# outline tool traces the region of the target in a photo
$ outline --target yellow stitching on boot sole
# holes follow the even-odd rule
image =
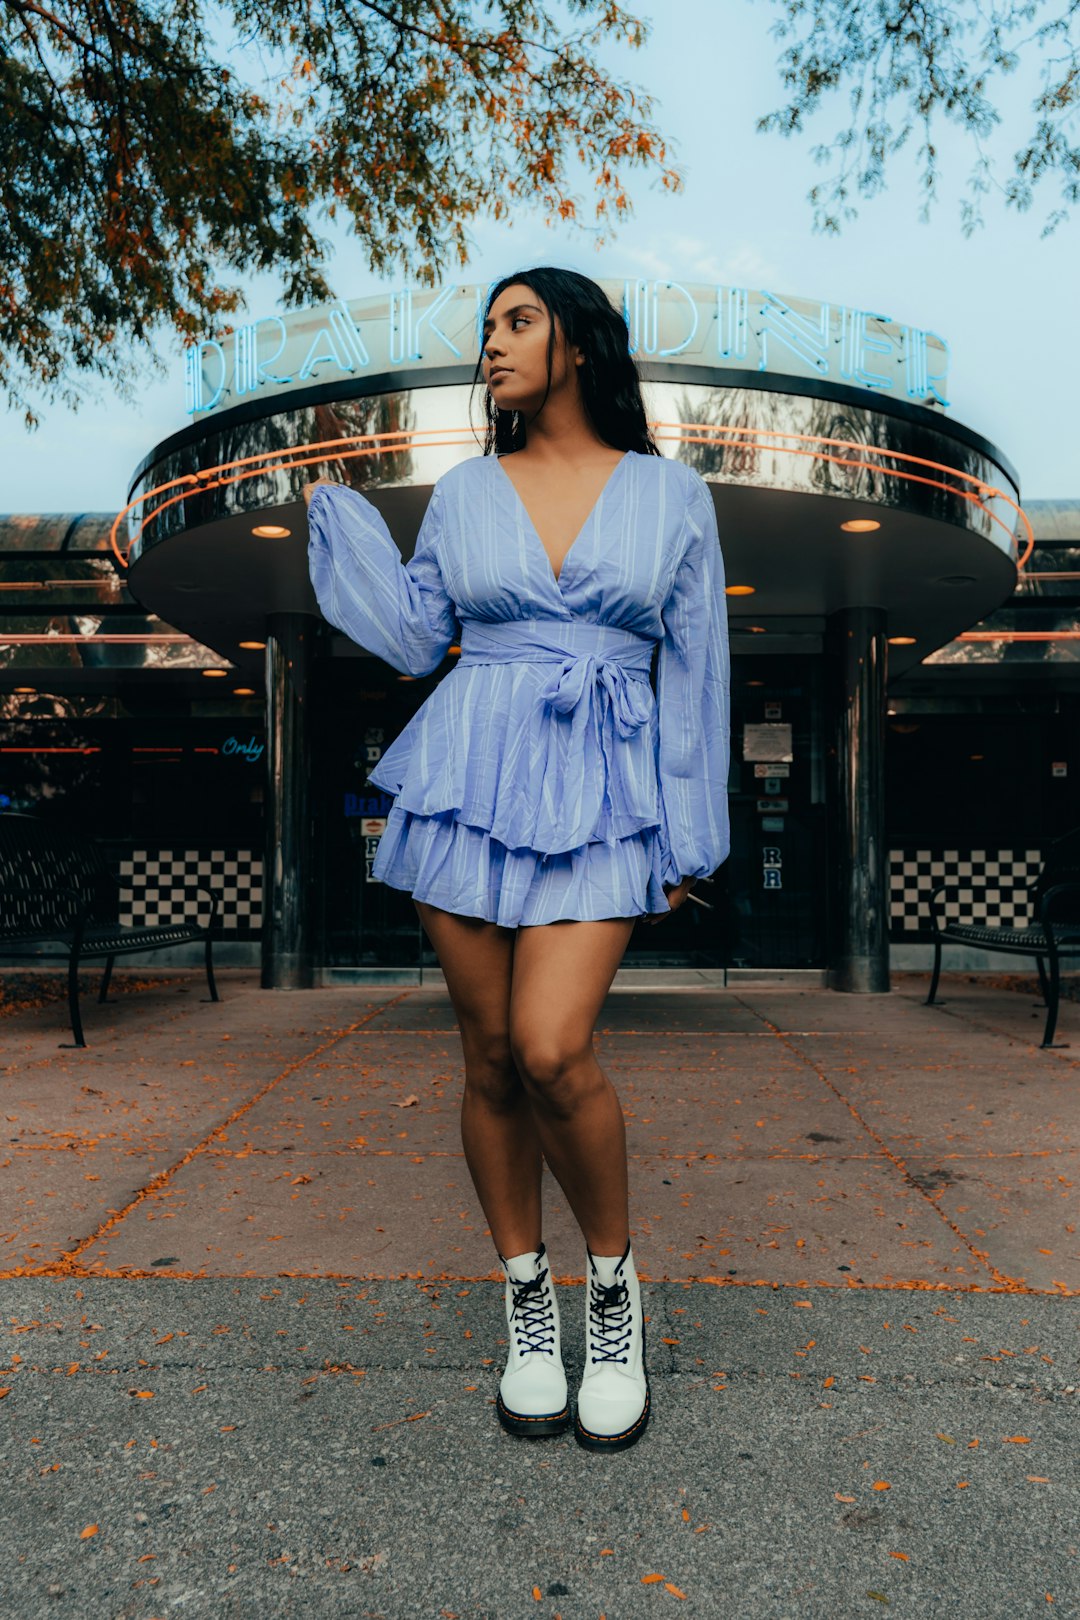
[[[600,1435],[586,1429],[578,1417],[577,1425],[583,1435],[590,1439],[607,1443],[612,1443],[618,1441],[635,1432],[645,1420],[650,1410],[651,1400],[650,1392],[647,1390],[645,1404],[638,1420],[626,1430],[616,1435]]]
[[[561,1412],[548,1415],[530,1415],[514,1413],[502,1403],[500,1396],[497,1409],[518,1422],[541,1422],[558,1420],[568,1415],[570,1410],[568,1404]]]

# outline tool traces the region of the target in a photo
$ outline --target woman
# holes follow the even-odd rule
[[[574,1425],[580,1444],[610,1452],[638,1441],[651,1413],[641,1299],[629,1234],[625,1128],[618,1097],[592,1054],[593,1028],[639,916],[654,923],[683,904],[695,879],[711,873],[728,855],[729,668],[723,567],[710,490],[693,470],[660,456],[648,429],[625,321],[594,282],[573,272],[543,267],[502,279],[488,296],[478,372],[487,388],[485,452],[437,480],[411,560],[405,565],[379,514],[358,492],[321,478],[308,487],[310,576],[325,618],[403,673],[430,674],[458,641],[461,656],[369,776],[394,798],[371,875],[409,892],[442,967],[460,1027],[466,1074],[461,1120],[464,1153],[504,1271],[510,1349],[496,1404],[499,1420],[514,1435],[559,1434],[570,1422],[557,1301],[541,1229],[542,1154],[559,1182],[586,1239],[586,1357]],[[649,676],[658,645],[656,698]]]

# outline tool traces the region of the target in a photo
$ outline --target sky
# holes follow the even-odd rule
[[[1047,239],[1039,239],[1043,221],[1060,200],[1053,183],[1036,191],[1033,209],[1021,215],[993,195],[984,199],[985,226],[968,239],[960,231],[959,202],[974,153],[964,136],[943,123],[938,133],[943,176],[929,222],[921,223],[915,140],[891,161],[883,194],[858,204],[860,215],[835,238],[815,233],[806,192],[825,172],[814,165],[809,149],[843,127],[847,99],[835,98],[795,139],[756,133],[754,121],[783,103],[778,42],[768,33],[775,7],[757,0],[625,0],[631,10],[654,21],[652,40],[642,52],[608,48],[603,64],[641,85],[655,98],[653,117],[670,141],[686,184],[674,197],[633,170],[628,179],[634,214],[601,250],[567,224],[549,228],[536,214],[522,213],[510,224],[479,224],[469,265],[453,279],[486,281],[531,263],[558,263],[598,278],[653,277],[743,285],[855,306],[936,332],[950,343],[950,417],[982,434],[1003,451],[1019,472],[1022,500],[1080,497],[1080,458],[1076,455],[1080,330],[1076,296],[1080,208]],[[45,404],[39,429],[27,433],[20,413],[6,413],[0,446],[1,507],[8,512],[106,512],[120,509],[135,465],[161,440],[187,424],[179,343],[167,336],[161,346],[165,375],[140,362],[138,400],[126,407],[102,392],[75,411]],[[1011,154],[1027,137],[1038,58],[998,92],[1004,131],[990,146],[1008,173]],[[339,297],[364,298],[401,279],[374,277],[353,241],[338,233],[328,274]],[[280,309],[273,277],[251,282],[247,308],[260,315]]]

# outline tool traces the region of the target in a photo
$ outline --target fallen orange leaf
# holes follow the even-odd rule
[[[686,1594],[670,1581],[665,1581],[665,1586],[667,1590],[681,1599],[685,1600]]]
[[[1019,1435],[1002,1437],[1002,1443],[1031,1443],[1030,1437]]]
[[[909,1555],[898,1551],[893,1551],[889,1550],[889,1555],[899,1560],[905,1561],[909,1561]]]
[[[663,1581],[664,1579],[663,1575],[658,1573],[651,1573],[641,1578],[641,1584],[650,1584]]]
[[[887,1490],[891,1488],[890,1483],[882,1480],[874,1481],[873,1489],[878,1490]]]
[[[96,1523],[84,1528],[80,1534],[80,1539],[85,1539],[98,1533],[99,1527]]]

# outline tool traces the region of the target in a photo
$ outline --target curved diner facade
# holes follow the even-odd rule
[[[729,858],[697,892],[712,908],[687,905],[657,926],[637,928],[623,966],[817,973],[838,990],[886,991],[889,979],[890,881],[885,768],[889,694],[1013,597],[1035,541],[1007,457],[948,414],[947,345],[933,334],[854,309],[747,289],[604,281],[626,312],[654,433],[664,455],[692,466],[708,483],[726,567],[732,682]],[[323,619],[309,579],[303,483],[323,472],[362,491],[381,513],[405,561],[411,556],[434,482],[454,464],[480,454],[479,402],[472,389],[482,285],[393,294],[257,322],[187,357],[188,424],[145,456],[109,540],[116,569],[141,608],[210,650],[265,706],[261,955],[264,986],[300,986],[366,974],[411,974],[433,965],[409,896],[371,878],[391,797],[368,779],[427,694],[463,657],[459,644],[428,674],[406,675],[358,646]]]

